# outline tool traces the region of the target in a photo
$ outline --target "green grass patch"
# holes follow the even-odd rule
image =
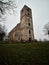
[[[19,43],[13,44],[15,43],[11,44],[0,44],[0,64],[4,64],[8,63],[9,65],[13,65],[25,63],[35,64],[36,65],[36,64],[43,65],[48,65],[49,61],[49,43],[38,42],[35,42],[31,43],[21,43],[23,44]]]

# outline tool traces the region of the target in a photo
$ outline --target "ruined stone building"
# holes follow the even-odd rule
[[[32,15],[32,11],[29,7],[25,5],[20,12],[20,23],[19,23],[10,31],[8,36],[9,38],[9,40],[18,41],[22,41],[20,40],[27,41],[29,40],[30,41],[34,40],[34,35],[33,24]]]

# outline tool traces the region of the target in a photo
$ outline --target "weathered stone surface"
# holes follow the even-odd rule
[[[34,40],[34,35],[33,24],[32,17],[32,13],[31,9],[27,6],[25,5],[22,9],[20,13],[20,23],[16,24],[18,25],[14,27],[16,28],[13,28],[9,33],[9,37],[8,35],[9,39],[10,40],[17,41],[21,42],[19,41],[25,41],[23,42],[27,41],[31,41]]]

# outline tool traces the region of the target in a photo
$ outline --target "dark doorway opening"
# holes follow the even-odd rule
[[[23,42],[23,39],[21,37],[21,42]]]
[[[31,42],[31,38],[29,38],[29,42]]]

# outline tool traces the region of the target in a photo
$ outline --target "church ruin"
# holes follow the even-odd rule
[[[30,41],[34,40],[34,35],[33,24],[32,17],[32,13],[31,9],[27,6],[25,5],[22,9],[20,13],[20,23],[16,24],[18,25],[16,26],[10,31],[8,36],[9,40],[13,41],[11,40],[15,41],[19,41],[18,42],[22,41],[26,42],[24,41]]]

